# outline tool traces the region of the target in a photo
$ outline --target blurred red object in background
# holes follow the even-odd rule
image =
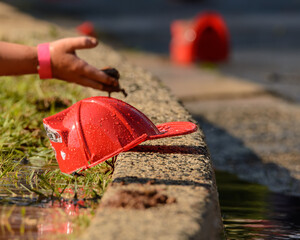
[[[220,14],[212,12],[207,12],[200,14],[192,21],[176,20],[171,25],[171,35],[172,37],[170,47],[170,55],[172,62],[180,64],[190,64],[196,61],[217,62],[228,60],[229,54],[229,34],[225,22]]]
[[[94,26],[92,22],[87,21],[85,22],[84,22],[76,27],[77,30],[80,34],[93,37],[96,37],[97,34],[96,34]]]

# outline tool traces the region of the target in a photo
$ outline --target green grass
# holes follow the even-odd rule
[[[91,199],[96,200],[101,198],[107,186],[110,181],[112,169],[107,163],[101,164],[85,171],[83,176],[74,176],[61,173],[56,162],[53,150],[51,149],[49,140],[43,128],[42,119],[66,108],[72,104],[83,98],[88,97],[86,89],[72,84],[68,84],[61,81],[50,80],[42,81],[33,75],[22,77],[1,77],[0,82],[0,183],[0,204],[10,204],[14,203],[21,204],[25,202],[32,205],[48,200],[75,199]],[[87,221],[85,216],[80,216],[73,221],[84,225]],[[12,197],[17,198],[17,202],[12,202]]]

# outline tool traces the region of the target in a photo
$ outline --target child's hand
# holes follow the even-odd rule
[[[120,91],[120,87],[117,79],[113,78],[106,74],[102,71],[90,65],[86,62],[76,56],[75,50],[80,49],[92,48],[97,46],[97,41],[95,38],[87,37],[78,37],[74,38],[67,38],[55,41],[50,43],[51,61],[53,77],[59,79],[64,80],[93,88],[110,92]]]

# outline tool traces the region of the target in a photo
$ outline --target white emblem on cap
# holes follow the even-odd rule
[[[47,125],[45,124],[43,124],[46,131],[47,135],[50,140],[50,141],[55,142],[62,143],[62,138],[58,132],[57,132],[53,129]]]

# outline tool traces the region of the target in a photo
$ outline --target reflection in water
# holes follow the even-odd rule
[[[300,198],[286,196],[270,192],[266,187],[256,184],[250,183],[240,180],[234,175],[218,171],[216,173],[221,208],[225,230],[226,239],[300,239]],[[91,209],[97,205],[97,202],[93,200],[78,201],[76,198],[71,201],[54,201],[37,203],[39,199],[27,198],[9,197],[7,204],[0,205],[0,240],[13,239],[51,239],[56,238],[61,235],[66,235],[80,232],[79,225],[83,230],[90,220],[91,214]],[[74,192],[70,193],[74,196]]]
[[[72,202],[74,201],[52,201],[52,202],[31,206],[5,205],[0,206],[0,240],[13,239],[40,239],[38,240],[56,238],[61,235],[67,235],[72,233],[79,226],[75,223],[80,217],[85,216],[80,223],[83,225],[88,221],[87,217],[90,217],[90,210],[85,207],[86,202],[80,201]]]
[[[228,239],[300,239],[300,219],[299,215],[300,209],[300,198],[287,196],[270,192],[266,187],[256,184],[249,183],[238,179],[238,178],[231,174],[217,171],[216,174],[221,208],[226,237]]]

